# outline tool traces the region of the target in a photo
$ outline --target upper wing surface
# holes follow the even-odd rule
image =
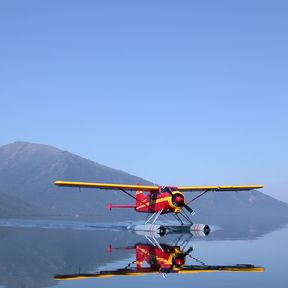
[[[112,190],[120,190],[122,189],[134,191],[159,191],[159,186],[139,185],[120,184],[104,183],[83,182],[63,181],[55,181],[54,184],[60,186],[77,187],[94,188]],[[262,185],[236,185],[232,186],[185,186],[173,187],[180,191],[186,192],[209,191],[247,191],[255,189],[259,189],[265,187]]]
[[[207,191],[247,191],[255,189],[260,189],[264,187],[263,185],[236,185],[232,186],[181,186],[177,187],[177,190],[182,191],[188,192]]]
[[[142,190],[140,191],[158,191],[160,187],[156,186],[134,185],[122,184],[99,183],[85,182],[62,181],[55,181],[54,184],[60,186],[76,187],[95,188],[111,190],[120,190],[122,189],[136,191]]]

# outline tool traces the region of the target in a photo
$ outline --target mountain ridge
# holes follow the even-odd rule
[[[0,147],[0,176],[1,190],[18,199],[32,204],[44,210],[49,209],[52,214],[69,215],[78,216],[80,214],[92,215],[94,209],[91,204],[94,202],[96,207],[103,214],[106,206],[107,199],[116,195],[120,199],[127,202],[126,198],[115,191],[109,192],[109,196],[102,193],[96,195],[95,191],[86,191],[80,195],[78,189],[69,189],[71,190],[60,189],[53,184],[55,180],[61,179],[68,180],[108,182],[134,183],[140,182],[146,184],[151,183],[141,178],[122,171],[108,167],[60,149],[48,145],[25,142],[20,141],[5,145]]]
[[[18,216],[24,217],[42,215],[45,213],[43,210],[39,209],[36,207],[16,198],[0,191],[0,217],[20,217]]]
[[[30,204],[38,209],[39,213],[55,215],[80,218],[86,217],[103,221],[119,221],[132,219],[136,220],[143,219],[146,215],[132,211],[128,209],[114,210],[110,213],[106,208],[107,204],[115,201],[119,204],[133,204],[134,201],[119,191],[107,191],[91,189],[83,189],[81,193],[78,188],[59,188],[53,184],[55,180],[60,180],[133,184],[139,183],[152,185],[151,182],[123,171],[106,166],[52,146],[19,141],[0,147],[0,190],[20,201]],[[193,203],[193,208],[197,213],[194,221],[205,221],[210,223],[218,219],[225,222],[232,217],[244,219],[258,215],[265,217],[275,218],[275,214],[282,221],[288,214],[288,204],[273,198],[258,191],[251,191],[243,193],[209,193]]]

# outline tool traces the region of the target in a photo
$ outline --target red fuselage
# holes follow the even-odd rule
[[[148,192],[136,191],[136,205],[135,210],[138,212],[148,213],[152,213],[162,211],[161,215],[162,214],[173,212],[178,213],[181,211],[182,207],[185,202],[184,194],[178,191],[168,192]]]
[[[159,247],[148,244],[137,244],[136,247],[136,253],[137,271],[140,272],[148,269],[142,267],[144,261],[149,265],[149,271],[155,271],[159,272],[167,270],[170,272],[174,271],[178,271],[185,263],[185,255],[179,246],[162,245],[162,250]]]

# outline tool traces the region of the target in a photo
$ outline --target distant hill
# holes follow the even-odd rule
[[[16,198],[0,192],[0,217],[9,217],[30,216],[37,216],[41,215],[46,214],[44,208],[43,210],[36,207],[32,205],[28,204],[23,201]]]
[[[80,216],[104,218],[113,221],[119,217],[127,220],[126,213],[131,213],[131,211],[116,211],[112,213],[108,213],[106,206],[110,201],[131,202],[131,200],[117,191],[103,191],[86,189],[81,191],[77,188],[61,188],[57,187],[53,184],[56,179],[102,182],[123,183],[151,183],[142,179],[119,170],[113,169],[51,146],[21,142],[16,142],[11,144],[0,147],[0,189],[14,198],[36,206],[41,210],[45,211],[49,210],[52,215],[68,215],[76,217]]]
[[[143,184],[151,184],[150,182],[119,170],[113,169],[51,146],[21,142],[17,142],[0,147],[0,190],[22,203],[18,208],[12,206],[16,201],[5,200],[0,211],[2,217],[11,215],[11,211],[15,211],[14,216],[25,214],[30,204],[37,213],[93,219],[97,221],[117,221],[142,219],[146,216],[128,209],[107,211],[106,205],[111,202],[116,204],[127,203],[133,203],[133,199],[129,198],[121,192],[90,189],[66,188],[58,188],[52,183],[56,180],[87,181],[135,184],[139,182]],[[193,203],[193,207],[197,213],[193,221],[217,224],[222,223],[227,224],[236,223],[240,227],[242,223],[269,223],[273,221],[281,225],[288,221],[288,204],[282,202],[257,191],[232,193],[225,192],[209,193]],[[190,193],[187,198],[192,198]]]

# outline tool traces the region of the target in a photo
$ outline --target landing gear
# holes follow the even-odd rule
[[[187,225],[187,224],[192,225],[193,223],[189,217],[185,212],[186,211],[182,211],[178,213],[172,213],[172,214],[175,218],[182,226]],[[162,214],[163,210],[163,209],[159,211],[154,213],[145,221],[145,225],[151,223],[151,225],[155,224],[155,223],[161,214]],[[182,220],[181,218],[182,216]]]
[[[193,223],[187,214],[183,211],[179,212],[181,213],[174,213],[172,214],[178,222],[182,225],[188,225],[186,224],[192,225]],[[184,223],[183,219],[184,220],[186,220],[187,223]],[[181,214],[183,221],[180,217]]]
[[[159,211],[152,214],[145,223],[146,224],[148,224],[150,221],[151,220],[153,219],[152,223],[150,224],[154,224],[159,217],[163,211],[163,209]],[[154,219],[153,218],[154,216]]]
[[[174,213],[175,214],[171,214],[182,224],[180,225],[184,225],[184,223],[181,219],[178,214]]]

